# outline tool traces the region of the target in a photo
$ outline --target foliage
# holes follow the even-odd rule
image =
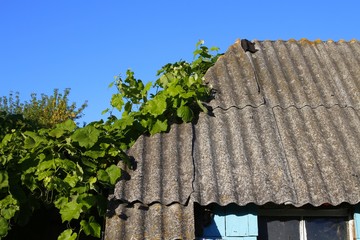
[[[62,122],[68,119],[79,119],[82,115],[83,111],[87,106],[86,102],[82,104],[80,108],[76,108],[76,103],[69,104],[69,100],[68,97],[70,93],[70,88],[65,89],[63,94],[59,93],[58,89],[54,89],[53,94],[49,96],[45,94],[41,94],[41,98],[39,100],[36,93],[31,94],[31,99],[28,103],[27,101],[23,103],[20,101],[20,97],[19,93],[11,93],[7,96],[0,97],[0,112],[4,112],[10,115],[22,115],[24,120],[25,120],[35,128],[39,128],[44,127],[46,128],[53,127],[57,124]]]
[[[27,224],[32,213],[44,203],[55,206],[59,211],[63,222],[68,223],[69,228],[62,232],[58,238],[62,240],[78,239],[84,234],[99,238],[101,234],[101,224],[99,220],[105,216],[108,192],[114,188],[115,184],[121,177],[123,171],[117,165],[120,160],[131,167],[131,161],[125,153],[141,134],[154,134],[160,132],[167,131],[171,123],[192,121],[200,111],[208,111],[204,102],[210,100],[211,90],[202,82],[206,70],[214,64],[220,54],[211,55],[208,48],[200,44],[194,54],[196,59],[191,63],[181,61],[166,65],[158,72],[159,78],[153,85],[158,91],[148,97],[152,84],[144,85],[141,80],[135,79],[133,72],[128,71],[124,80],[119,77],[114,83],[119,91],[111,98],[111,106],[122,111],[122,117],[118,119],[114,116],[110,116],[106,122],[101,121],[93,122],[79,129],[71,118],[50,128],[43,128],[38,130],[12,129],[3,137],[0,146],[0,237],[5,236],[10,229],[12,223]]]
[[[183,122],[190,122],[196,117],[199,111],[208,112],[204,102],[208,102],[212,97],[211,90],[204,82],[204,76],[206,72],[217,60],[220,54],[211,55],[210,51],[219,51],[214,47],[209,50],[201,41],[197,44],[197,48],[194,52],[194,61],[190,63],[182,61],[167,64],[160,69],[157,74],[159,77],[152,87],[157,90],[156,94],[150,94],[150,100],[147,96],[151,87],[151,83],[144,85],[141,80],[135,79],[133,71],[128,70],[125,79],[118,77],[115,83],[118,89],[119,93],[113,95],[111,105],[122,112],[122,118],[116,121],[122,126],[122,129],[134,129],[130,126],[136,125],[136,129],[140,129],[140,134],[147,133],[153,134],[161,132],[167,131],[172,123]],[[140,135],[136,135],[135,140]],[[131,143],[127,147],[131,146]]]

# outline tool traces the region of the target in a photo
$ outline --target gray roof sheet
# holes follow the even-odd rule
[[[113,240],[135,240],[152,239],[156,240],[161,239],[195,239],[194,218],[193,207],[185,206],[181,204],[172,204],[168,206],[157,203],[150,206],[144,206],[138,203],[130,205],[126,204],[115,204],[111,206],[114,212],[111,216],[107,218],[105,233],[106,239]]]
[[[237,40],[206,74],[205,79],[217,92],[214,100],[209,103],[213,108],[213,117],[202,113],[197,123],[173,125],[169,133],[159,134],[152,137],[141,137],[129,152],[137,160],[138,168],[132,172],[130,181],[119,181],[113,197],[124,202],[139,202],[150,205],[161,204],[164,208],[180,204],[184,206],[192,202],[197,202],[203,205],[214,203],[225,205],[232,203],[243,205],[250,203],[261,205],[270,202],[279,204],[288,203],[298,206],[309,204],[316,206],[326,203],[337,205],[343,202],[354,204],[360,202],[360,45],[355,39],[349,42],[317,41],[311,42],[304,39],[298,41],[255,41],[256,53],[245,52]]]
[[[119,181],[116,186],[114,193],[117,199],[127,202],[134,202],[138,201],[147,204],[151,204],[156,202],[168,205],[174,202],[185,204],[193,190],[192,184],[194,173],[192,154],[192,146],[193,136],[191,123],[182,125],[173,125],[170,134],[157,134],[152,137],[146,136],[141,136],[134,145],[128,154],[135,157],[136,165],[136,170],[128,170],[131,174],[131,180],[127,181]]]

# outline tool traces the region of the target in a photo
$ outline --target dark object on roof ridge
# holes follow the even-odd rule
[[[241,39],[241,45],[245,52],[249,51],[250,53],[254,53],[258,51],[255,47],[255,43],[252,42],[246,39]]]

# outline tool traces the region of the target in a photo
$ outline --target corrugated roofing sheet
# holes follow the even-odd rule
[[[127,204],[115,204],[111,206],[114,211],[107,219],[107,222],[105,232],[106,239],[113,240],[139,240],[180,239],[194,239],[195,236],[193,207],[187,206],[186,207],[181,204],[172,204],[168,206],[156,203],[150,206],[144,206],[138,203],[129,205]]]
[[[193,200],[203,205],[207,205],[214,202],[223,205],[234,203],[241,205],[252,203],[260,205],[270,202],[279,204],[290,203],[296,206],[301,206],[309,203],[316,206],[326,203],[337,205],[343,202],[354,204],[360,202],[360,147],[360,111],[347,107],[336,106],[329,108],[322,106],[315,108],[307,106],[302,108],[290,107],[285,109],[278,107],[271,109],[264,105],[257,108],[247,107],[240,109],[232,108],[226,111],[220,110],[214,111],[215,117],[202,116],[195,128],[195,149],[194,153],[195,165],[195,191],[192,196]]]
[[[343,202],[354,204],[360,201],[360,43],[354,40],[349,42],[318,41],[312,42],[304,39],[299,41],[255,41],[256,53],[245,52],[237,40],[208,72],[205,77],[207,82],[217,91],[216,98],[209,103],[214,109],[212,117],[202,113],[196,124],[174,125],[169,133],[159,134],[152,137],[141,137],[130,152],[137,162],[138,168],[130,174],[131,180],[119,182],[113,197],[124,202],[141,202],[145,204],[161,204],[161,211],[176,204],[183,206],[196,202],[205,205],[212,203],[223,205],[234,203],[241,205],[252,203],[260,205],[270,202],[279,204],[288,203],[298,206],[309,204],[316,206],[326,203],[337,205]],[[127,236],[131,228],[123,227],[120,236]],[[163,233],[173,226],[164,224]]]
[[[147,204],[151,204],[156,202],[168,205],[175,202],[185,204],[193,190],[192,186],[194,171],[192,152],[193,132],[191,123],[181,125],[173,125],[170,134],[158,134],[152,137],[146,136],[140,137],[129,152],[129,156],[133,156],[136,163],[136,169],[127,171],[132,178],[128,181],[119,181],[114,192],[116,198],[125,202],[141,202]]]

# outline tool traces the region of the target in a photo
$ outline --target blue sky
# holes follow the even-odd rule
[[[31,93],[51,94],[54,88],[61,90],[71,88],[70,99],[80,105],[87,99],[89,107],[85,110],[85,116],[79,121],[88,123],[103,118],[101,111],[109,107],[109,101],[114,90],[107,87],[117,74],[124,76],[127,69],[133,69],[136,77],[146,81],[156,81],[156,71],[169,62],[192,59],[192,53],[198,40],[203,39],[208,47],[217,46],[223,52],[239,38],[266,40],[282,40],[307,38],[311,40],[320,39],[347,40],[356,39],[360,40],[360,0],[326,1],[252,1],[230,0],[214,1],[210,0],[184,1],[94,0],[31,0],[0,0],[0,96],[8,95],[10,91],[19,92],[22,100],[28,100]]]

